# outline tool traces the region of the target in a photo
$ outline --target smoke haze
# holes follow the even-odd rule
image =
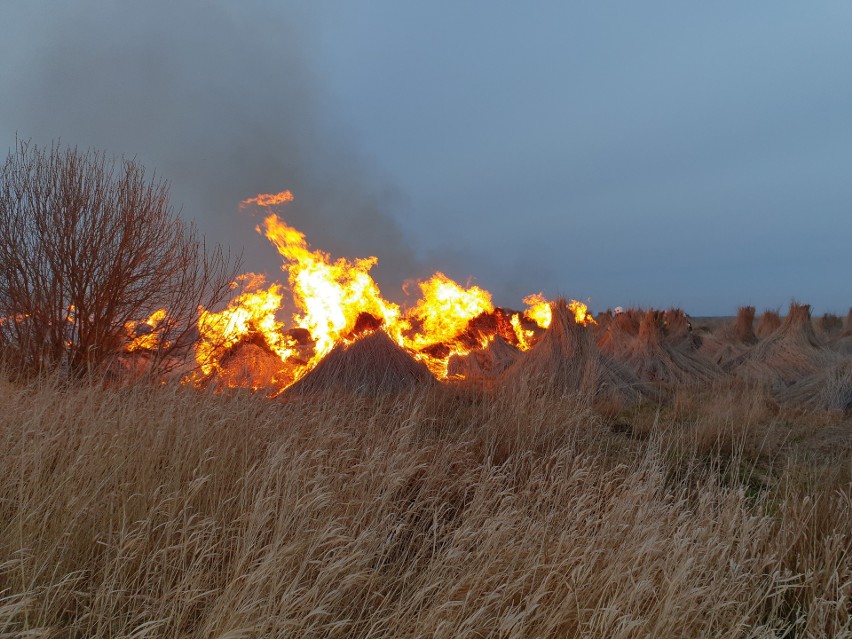
[[[657,1],[597,3],[545,0],[531,5],[514,2],[427,2],[223,2],[143,2],[0,0],[0,145],[12,146],[15,134],[39,143],[62,142],[134,157],[172,182],[172,201],[211,239],[245,251],[245,268],[277,276],[280,262],[272,246],[253,231],[263,212],[238,209],[240,200],[290,188],[296,200],[280,212],[285,221],[305,232],[312,246],[338,256],[380,258],[374,273],[386,297],[400,301],[403,280],[428,277],[437,268],[463,283],[469,278],[494,293],[495,303],[517,307],[527,293],[542,291],[590,301],[595,311],[618,305],[682,306],[694,314],[732,314],[740,304],[784,308],[793,296],[822,312],[845,313],[852,302],[852,281],[848,276],[848,238],[852,236],[852,39],[852,5],[844,2],[796,3],[782,0],[768,8],[740,3],[680,4]]]
[[[237,209],[240,201],[261,192],[293,191],[297,199],[279,212],[283,218],[307,234],[310,244],[338,256],[380,256],[374,272],[392,298],[404,279],[416,274],[415,254],[389,210],[400,196],[361,159],[323,103],[327,98],[314,76],[304,39],[316,31],[307,15],[293,9],[271,21],[263,3],[233,3],[233,8],[215,3],[158,1],[139,3],[85,2],[47,10],[34,4],[17,7],[14,24],[34,34],[17,53],[20,62],[5,83],[2,116],[6,149],[14,143],[13,134],[43,145],[61,137],[64,144],[101,148],[116,155],[130,156],[171,182],[172,203],[187,217],[196,219],[208,238],[230,245],[237,252],[243,249],[245,267],[280,279],[280,262],[273,248],[253,230],[267,212],[256,208]]]

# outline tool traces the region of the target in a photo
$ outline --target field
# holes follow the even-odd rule
[[[446,384],[385,397],[330,393],[274,399],[242,391],[215,393],[171,383],[114,388],[41,379],[27,382],[2,381],[0,409],[0,637],[852,637],[852,417],[841,412],[807,411],[777,403],[763,388],[728,379],[627,408],[594,404],[587,395]]]
[[[465,4],[305,2],[0,2],[0,117],[8,146],[0,167],[0,639],[670,639],[852,639],[852,310],[845,258],[852,230],[850,118],[850,2],[810,3],[801,15],[694,3],[656,14],[654,5],[550,2],[529,7],[517,1],[487,12]]]

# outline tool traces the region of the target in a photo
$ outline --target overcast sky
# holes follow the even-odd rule
[[[246,268],[280,278],[275,250],[253,230],[260,217],[238,207],[240,199],[291,188],[297,200],[281,212],[286,220],[306,232],[313,246],[350,257],[378,255],[377,278],[386,296],[402,302],[402,282],[438,271],[492,290],[497,304],[518,307],[524,294],[541,291],[589,300],[595,311],[618,305],[681,306],[694,315],[731,314],[741,304],[783,309],[792,298],[813,304],[815,312],[845,313],[852,303],[852,6],[848,1],[746,3],[644,2],[233,2],[0,0],[0,149],[9,150],[17,136],[47,145],[53,140],[135,158],[172,182],[172,202],[211,239],[245,251]]]

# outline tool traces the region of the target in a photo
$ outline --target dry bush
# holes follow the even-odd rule
[[[787,442],[788,433],[786,429],[780,428],[779,409],[767,386],[725,380],[703,389],[691,390],[684,388],[679,389],[672,401],[672,411],[665,423],[677,426],[677,432],[667,432],[669,444],[701,454],[719,453],[729,458],[736,456],[762,462],[773,459]]]
[[[239,393],[224,397],[164,385],[108,391],[86,386],[53,386],[48,381],[0,385],[0,636],[132,637],[608,637],[850,637],[852,502],[847,464],[823,470],[811,481],[792,466],[773,489],[755,492],[717,465],[669,459],[662,428],[644,443],[609,434],[585,399],[525,394],[504,387],[493,397],[466,388],[444,387],[394,396],[318,395],[275,401]],[[722,420],[763,420],[758,407],[750,403]],[[701,405],[677,407],[683,422]]]
[[[211,307],[226,298],[237,266],[219,249],[209,250],[193,228],[174,214],[169,204],[168,184],[146,176],[144,168],[131,159],[117,162],[94,150],[84,152],[55,145],[47,149],[19,140],[0,170],[0,336],[7,357],[24,370],[34,372],[63,369],[74,375],[120,370],[117,361],[131,336],[129,328],[163,307],[169,313],[155,328],[158,338],[154,347],[145,353],[145,369],[158,373],[176,364],[175,356],[184,354],[194,339],[201,306]]]
[[[678,386],[665,403],[649,404],[626,410],[609,418],[610,427],[613,431],[641,441],[657,438],[667,453],[679,458],[686,456],[736,458],[747,458],[750,464],[764,464],[788,443],[789,430],[780,428],[779,407],[766,385],[748,384],[732,379],[721,379],[704,386],[687,385]]]

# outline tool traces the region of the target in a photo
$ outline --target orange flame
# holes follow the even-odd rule
[[[239,279],[249,289],[232,300],[226,308],[220,312],[203,311],[198,324],[200,338],[196,347],[196,360],[205,375],[209,375],[219,370],[221,353],[234,346],[243,339],[253,334],[260,336],[268,347],[284,362],[296,353],[291,339],[285,335],[283,324],[276,319],[275,315],[281,305],[283,298],[280,285],[274,283],[265,289],[259,288],[264,282],[262,276],[246,274]]]
[[[165,328],[164,323],[167,318],[167,312],[165,308],[160,308],[153,313],[145,320],[137,324],[130,322],[126,327],[134,338],[126,345],[126,350],[130,352],[146,350],[155,350],[159,347],[168,347],[168,343],[161,342],[162,338],[162,334]]]
[[[585,326],[597,324],[593,316],[588,311],[588,306],[585,304],[576,300],[571,300],[568,305],[568,307],[574,314],[576,323]]]
[[[541,329],[545,329],[550,326],[552,319],[552,305],[541,292],[527,296],[523,301],[529,307],[522,313],[525,317],[532,321]],[[511,324],[518,339],[520,350],[528,350],[534,345],[536,331],[524,328],[522,324],[521,315],[516,313],[511,318]],[[576,300],[572,300],[568,303],[568,307],[574,315],[575,322],[584,326],[597,323],[588,311],[587,305]]]
[[[542,292],[536,294],[532,294],[524,298],[523,301],[528,307],[524,313],[529,318],[534,321],[541,328],[548,328],[552,320],[552,309],[551,304],[544,296]]]
[[[385,299],[369,273],[378,258],[334,259],[325,252],[311,248],[304,234],[275,215],[269,215],[257,229],[275,246],[281,256],[295,310],[291,315],[289,330],[277,317],[282,309],[283,287],[278,284],[266,285],[261,276],[248,274],[239,278],[244,290],[221,312],[204,311],[198,325],[200,337],[196,350],[196,359],[204,375],[226,372],[228,351],[247,339],[256,344],[258,339],[281,361],[281,370],[272,364],[273,382],[284,388],[312,369],[335,345],[352,341],[361,333],[381,327],[401,346],[426,364],[438,378],[446,379],[449,359],[454,354],[463,355],[477,348],[486,348],[499,332],[525,350],[531,347],[537,332],[534,328],[546,329],[551,321],[551,306],[541,292],[524,298],[527,310],[510,318],[495,309],[489,292],[477,286],[464,287],[440,272],[419,283],[421,297],[407,312]],[[272,206],[293,201],[290,190],[275,194],[261,194],[243,201],[240,205]],[[573,300],[569,305],[578,324],[594,323],[585,304]],[[238,385],[246,383],[244,378],[237,376],[233,382]]]
[[[403,345],[408,349],[415,352],[417,357],[424,361],[433,373],[440,378],[447,378],[447,364],[450,356],[454,354],[464,355],[470,350],[457,342],[456,338],[466,330],[470,321],[481,314],[494,311],[490,292],[475,286],[464,288],[439,271],[428,280],[418,283],[422,293],[421,298],[407,314],[410,325],[418,327],[413,333],[406,333],[403,338]],[[424,349],[442,344],[446,346],[439,354],[424,352]]]
[[[537,293],[526,296],[523,301],[528,307],[522,314],[528,319],[534,322],[539,328],[546,329],[550,324],[552,320],[552,310],[551,303],[545,297],[543,293]],[[528,350],[532,347],[536,335],[536,331],[522,327],[521,315],[516,313],[512,316],[510,321],[518,340],[518,345],[521,350]]]
[[[294,197],[290,190],[286,190],[275,194],[259,194],[255,197],[244,200],[240,203],[240,209],[253,204],[260,207],[267,207],[285,204],[294,200]]]
[[[405,326],[400,321],[401,312],[398,306],[383,299],[377,285],[369,274],[369,270],[376,264],[377,258],[373,257],[350,260],[342,258],[332,261],[329,255],[319,250],[311,250],[303,233],[288,225],[275,214],[264,219],[262,232],[275,246],[285,261],[282,269],[287,273],[295,304],[303,312],[292,315],[294,324],[309,331],[316,343],[316,351],[310,365],[315,363],[331,350],[335,344],[351,334],[360,313],[368,313],[383,322],[386,331],[399,342],[401,329]]]
[[[492,312],[494,309],[489,292],[476,286],[464,288],[439,271],[428,280],[418,284],[423,295],[408,315],[422,324],[421,330],[405,340],[405,345],[415,351],[434,344],[450,341],[465,330],[470,320],[484,312]]]
[[[524,328],[521,323],[521,316],[518,312],[512,315],[510,320],[518,341],[518,347],[524,351],[528,350],[533,346],[532,342],[535,336],[535,332],[532,330]]]

